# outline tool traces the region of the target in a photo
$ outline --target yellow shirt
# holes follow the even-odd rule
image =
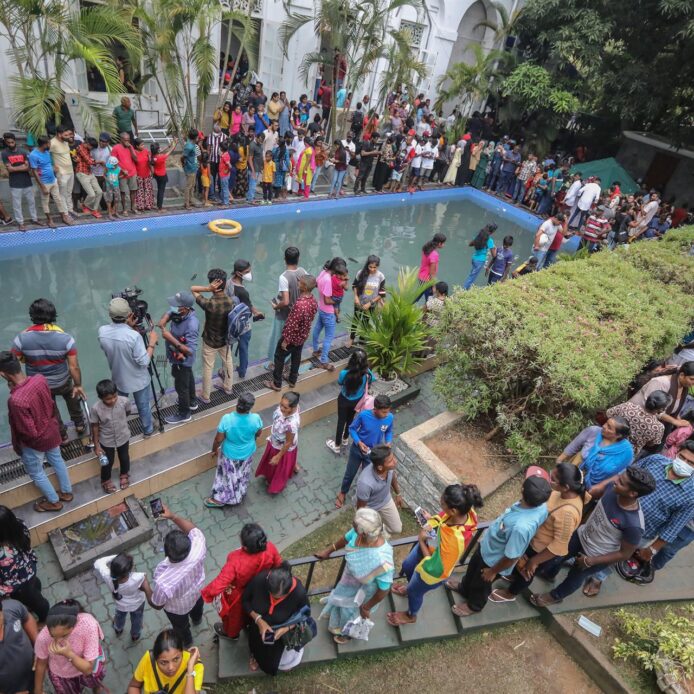
[[[139,682],[143,682],[143,690],[144,694],[150,694],[159,691],[159,687],[152,666],[150,653],[148,650],[142,657],[133,675],[134,679]],[[176,681],[183,672],[185,672],[190,658],[190,652],[184,651],[181,665],[178,670],[172,677],[167,677],[159,670],[159,677],[162,687],[170,688]],[[199,662],[195,666],[194,688],[196,692],[201,691],[203,686],[204,668],[203,664]],[[175,691],[169,691],[169,694],[184,694],[187,676],[182,679]]]
[[[274,178],[275,170],[275,165],[274,161],[265,161],[263,168],[262,183],[272,183]]]
[[[57,167],[59,173],[68,175],[73,173],[72,160],[70,154],[70,146],[67,142],[59,141],[55,136],[50,142],[50,146],[49,150],[53,160],[54,165]]]

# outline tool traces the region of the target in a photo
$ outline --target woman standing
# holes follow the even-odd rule
[[[285,104],[281,101],[279,97],[279,93],[275,92],[272,93],[270,101],[267,104],[267,114],[270,122],[275,122],[279,123],[280,114],[285,107]]]
[[[367,319],[367,315],[384,301],[386,294],[384,274],[380,270],[380,256],[370,255],[362,269],[356,275],[352,285],[354,300],[354,315],[350,331],[350,340],[355,341],[357,324],[362,323]]]
[[[577,465],[583,472],[585,486],[589,490],[593,486],[612,476],[620,473],[632,463],[634,455],[632,446],[628,438],[630,434],[630,428],[628,422],[622,417],[616,416],[608,419],[602,427],[596,426],[586,427],[564,450],[557,458],[556,463],[564,462],[580,454],[580,460]]]
[[[454,185],[457,175],[458,169],[461,165],[462,151],[461,147],[454,145],[454,153],[442,183],[452,186]]]
[[[290,155],[285,141],[281,139],[276,147],[273,148],[272,153],[273,160],[275,164],[275,171],[273,180],[274,198],[286,199],[287,195],[286,182],[286,178],[287,174],[290,170]]]
[[[388,594],[393,582],[394,565],[393,548],[388,542],[382,519],[377,511],[369,508],[361,508],[356,511],[353,526],[347,533],[323,551],[314,555],[320,560],[327,560],[333,552],[345,548],[345,568],[339,582],[327,597],[322,600],[325,605],[320,617],[329,619],[328,630],[334,635],[335,643],[342,644],[348,642],[350,637],[341,635],[346,623],[360,616],[365,619],[370,619],[371,614]]]
[[[219,424],[212,446],[211,454],[217,465],[211,496],[206,499],[204,503],[208,508],[222,508],[226,505],[235,505],[241,503],[246,494],[249,482],[253,456],[257,447],[256,442],[262,431],[263,425],[259,415],[251,412],[256,400],[252,393],[242,393],[237,400],[236,411],[223,416]]]
[[[157,143],[150,144],[150,148],[153,176],[157,184],[157,195],[156,202],[157,210],[161,212],[163,208],[166,186],[168,182],[166,163],[169,156],[176,146],[176,140],[172,140],[164,152],[160,152],[160,145]]]
[[[471,145],[471,152],[467,175],[464,182],[466,184],[470,183],[479,165],[485,146],[484,140],[480,140],[480,141]]]
[[[436,233],[422,248],[422,252],[418,277],[420,284],[424,284],[436,281],[440,259],[439,252],[446,243],[447,237],[441,233]],[[423,295],[426,301],[433,293],[432,287],[427,287],[417,298],[417,302]]]
[[[329,194],[327,198],[336,198],[341,194],[341,190],[347,171],[347,152],[343,145],[341,140],[338,139],[334,141],[335,151],[331,160],[334,165],[334,170]]]
[[[377,160],[372,180],[372,185],[377,192],[381,192],[385,184],[390,178],[392,163],[394,159],[393,144],[393,137],[388,137],[382,145],[380,149],[380,153]]]
[[[308,199],[311,190],[311,186],[316,165],[314,153],[313,140],[310,138],[305,138],[305,147],[302,151],[297,166],[297,180],[299,187],[303,189],[303,194],[304,198]]]
[[[40,631],[35,644],[36,663],[35,668],[35,692],[43,692],[46,669],[56,694],[79,694],[86,688],[90,688],[96,694],[109,691],[102,683],[105,676],[104,657],[101,642],[104,636],[98,621],[81,606],[76,600],[68,599],[53,605],[49,610],[46,619],[46,626]]]
[[[295,102],[288,102],[285,93],[281,91],[280,98],[283,104],[283,107],[280,112],[278,121],[280,138],[288,134],[291,134],[291,115]]]
[[[287,562],[283,562],[279,567],[259,572],[244,589],[242,605],[245,612],[251,620],[248,633],[250,652],[250,671],[257,671],[260,667],[266,674],[276,675],[278,671],[291,670],[299,664],[303,656],[303,648],[297,651],[286,648],[282,637],[291,630],[293,626],[278,626],[288,621],[302,609],[309,607],[308,597],[304,587],[298,579],[292,576],[291,568]]]
[[[491,236],[497,229],[497,225],[493,223],[484,226],[468,245],[474,249],[472,254],[471,263],[471,269],[463,287],[464,290],[469,290],[474,283],[485,264],[487,259],[487,255],[495,246],[494,242]]]
[[[0,598],[11,598],[20,602],[37,615],[38,622],[44,623],[49,610],[49,603],[42,594],[42,584],[36,574],[37,558],[31,547],[30,535],[27,527],[8,507],[0,506]]]
[[[466,183],[468,179],[471,156],[471,135],[467,132],[461,139],[462,143],[464,143],[464,147],[462,151],[460,167],[459,167],[456,175],[455,184],[457,186],[462,186]]]
[[[233,189],[233,197],[244,200],[248,190],[248,156],[249,150],[247,137],[241,135],[238,140],[237,152],[239,157],[236,163],[236,178],[235,185]]]
[[[221,109],[215,109],[213,116],[213,124],[219,124],[222,130],[226,135],[230,135],[230,128],[232,117],[232,105],[230,101],[225,101]]]
[[[478,189],[482,189],[487,175],[487,170],[491,154],[494,150],[494,142],[490,142],[489,144],[481,149],[479,155],[479,161],[471,180],[471,185]],[[480,145],[484,143],[484,141],[480,141]]]
[[[229,134],[232,137],[237,135],[242,132],[243,118],[243,114],[240,106],[237,105],[231,115]]]
[[[269,494],[278,494],[284,489],[290,477],[300,471],[297,461],[298,455],[298,435],[300,427],[299,402],[300,397],[299,393],[291,391],[284,393],[278,406],[273,414],[273,419],[270,435],[267,440],[266,447],[255,474],[256,477],[265,476],[267,483],[267,490]]]
[[[203,690],[204,666],[199,660],[200,655],[197,646],[186,650],[179,632],[173,629],[166,629],[158,634],[151,651],[147,651],[140,660],[128,686],[127,694],[165,692],[169,694],[194,694]]]
[[[349,428],[354,418],[357,405],[363,396],[368,386],[375,378],[369,367],[366,352],[358,347],[351,355],[346,368],[340,371],[338,382],[341,388],[337,401],[337,425],[335,439],[326,441],[327,446],[333,453],[340,454],[341,446],[349,444]]]
[[[474,509],[484,506],[478,486],[472,485],[453,484],[446,487],[440,499],[441,511],[433,517],[427,517],[427,522],[419,532],[418,542],[403,562],[401,572],[409,580],[407,585],[396,584],[392,589],[393,593],[407,598],[409,608],[405,611],[390,612],[387,616],[389,624],[396,626],[415,623],[426,593],[439,587],[450,577],[477,530],[477,516]]]
[[[145,147],[145,143],[140,138],[136,138],[133,143],[135,148],[135,162],[137,178],[136,207],[142,211],[155,209],[154,201],[153,182],[151,168],[151,157],[150,153]]]
[[[255,106],[249,106],[247,111],[243,115],[241,128],[245,136],[251,138],[256,134],[264,131],[262,130],[256,131],[255,120]]]
[[[254,523],[248,523],[242,529],[240,535],[241,547],[229,553],[219,575],[200,592],[206,603],[214,602],[222,621],[214,624],[214,630],[217,635],[233,639],[237,639],[247,620],[242,608],[242,597],[244,589],[251,579],[261,571],[279,566],[281,562],[280,554],[273,543],[269,542],[265,533],[260,526]]]

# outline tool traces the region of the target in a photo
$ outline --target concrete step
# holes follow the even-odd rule
[[[364,653],[395,649],[401,646],[399,635],[399,630],[392,627],[388,624],[385,617],[388,612],[395,609],[392,601],[393,595],[388,595],[372,615],[374,626],[370,632],[368,641],[360,640],[352,640],[344,644],[339,644],[337,648],[340,657],[356,655]],[[326,622],[319,622],[319,628],[327,630]]]
[[[213,433],[208,430],[192,435],[186,435],[190,430],[190,423],[170,427],[170,434],[181,433],[176,443],[139,458],[131,463],[129,489],[106,495],[102,489],[98,474],[73,484],[74,500],[57,513],[41,513],[34,510],[33,500],[14,508],[15,512],[30,528],[33,544],[39,544],[46,541],[49,531],[68,526],[93,514],[104,510],[120,502],[126,495],[133,494],[139,498],[149,496],[214,467],[215,463],[210,456]],[[302,425],[307,425],[334,412],[337,390],[333,381],[308,390],[305,386],[301,401]],[[273,412],[281,394],[266,390],[261,401],[268,406],[263,409],[256,408],[265,426],[258,446],[262,447],[269,432]],[[212,424],[206,429],[216,429],[222,412],[207,414]],[[114,470],[113,479],[117,482],[118,471]],[[312,376],[306,379],[316,386]]]
[[[405,644],[412,644],[422,641],[435,639],[440,640],[460,635],[459,627],[451,610],[451,605],[445,587],[441,587],[426,594],[420,615],[414,624],[400,626],[398,629],[401,641]],[[407,599],[391,593],[391,597],[396,611],[407,611]]]
[[[159,452],[198,434],[215,430],[222,415],[232,410],[241,392],[253,391],[257,396],[256,410],[268,407],[279,400],[277,394],[261,385],[270,376],[261,364],[250,367],[245,378],[234,383],[232,394],[228,395],[220,390],[213,389],[210,405],[201,404],[190,423],[176,426],[166,425],[163,433],[158,432],[155,419],[155,434],[146,439],[142,435],[142,428],[139,417],[135,416],[129,421],[132,437],[130,443],[131,461],[135,461]],[[14,457],[0,465],[0,504],[13,508],[21,507],[40,498],[41,494],[26,474],[20,460]],[[73,485],[98,476],[100,465],[93,452],[86,450],[80,440],[74,440],[63,451]],[[311,356],[311,348],[306,348],[303,356],[305,360],[296,389],[302,395],[322,386],[336,381],[339,369],[332,372],[311,368],[316,362]],[[331,353],[331,360],[339,367],[349,354],[342,338]],[[160,408],[163,418],[177,412],[175,403]],[[47,467],[47,475],[56,488],[54,471]]]

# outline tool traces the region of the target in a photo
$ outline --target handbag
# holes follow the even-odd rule
[[[317,625],[315,620],[311,615],[310,607],[305,606],[283,624],[275,625],[272,627],[275,631],[286,626],[294,626],[281,637],[281,642],[287,650],[294,650],[299,651],[305,647],[317,634]]]
[[[366,383],[363,395],[357,403],[355,407],[355,412],[358,414],[365,410],[374,410],[374,396],[369,394],[369,377],[367,374],[366,379]]]

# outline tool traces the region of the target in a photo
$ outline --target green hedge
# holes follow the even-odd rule
[[[687,254],[694,239],[694,229],[668,233],[668,240],[643,242],[616,252],[604,252],[573,262],[560,262],[550,269],[490,287],[456,292],[449,301],[438,328],[438,352],[442,363],[435,375],[435,386],[451,410],[463,412],[470,419],[489,414],[506,435],[507,446],[525,462],[530,462],[543,451],[557,453],[597,412],[624,398],[628,384],[649,359],[667,357],[694,321],[694,257]]]

